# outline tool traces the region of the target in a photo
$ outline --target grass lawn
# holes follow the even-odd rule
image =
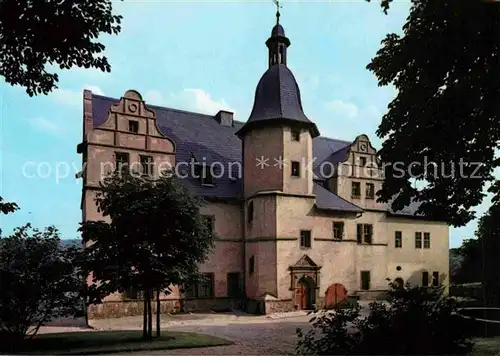
[[[142,341],[142,331],[108,331],[96,332],[79,332],[65,333],[43,334],[35,336],[26,346],[24,354],[48,354],[55,355],[59,354],[70,355],[84,355],[139,351],[159,350],[216,346],[230,345],[232,342],[219,338],[202,334],[182,332],[171,332],[163,331],[160,338],[153,337],[153,342]]]
[[[475,345],[472,354],[474,356],[496,356],[500,355],[500,337],[492,337],[490,338],[480,338],[474,339]]]

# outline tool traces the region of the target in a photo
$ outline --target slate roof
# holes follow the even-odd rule
[[[314,183],[313,188],[313,192],[316,196],[316,206],[320,209],[324,210],[328,210],[352,212],[362,212],[363,209],[353,204],[333,193],[328,190],[317,183]]]
[[[276,24],[273,28],[271,32],[271,37],[282,36],[280,37],[285,37],[285,33],[284,29],[281,24]]]
[[[262,76],[258,83],[255,93],[254,105],[249,118],[243,127],[236,133],[241,137],[247,129],[263,122],[269,123],[278,121],[281,122],[286,121],[300,125],[309,129],[313,138],[319,136],[319,132],[315,124],[309,120],[303,111],[299,87],[293,74],[287,66],[283,64],[275,64],[270,67]]]

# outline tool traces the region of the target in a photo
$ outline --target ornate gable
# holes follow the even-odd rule
[[[299,260],[293,267],[317,267],[317,263],[316,265],[311,258],[305,254]]]

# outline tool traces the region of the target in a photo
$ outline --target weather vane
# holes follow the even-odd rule
[[[281,4],[280,6],[280,1],[278,0],[273,0],[273,1],[275,4],[277,8],[276,16],[277,18],[277,24],[279,24],[280,11],[279,11],[282,6]]]

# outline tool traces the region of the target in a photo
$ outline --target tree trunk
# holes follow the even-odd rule
[[[147,339],[148,335],[147,331],[148,321],[148,317],[147,319],[148,314],[147,297],[147,290],[144,290],[143,297],[143,339]]]
[[[152,289],[150,288],[148,288],[148,338],[151,342],[152,338],[152,307],[151,303],[152,293]]]
[[[159,288],[156,292],[156,335],[159,339],[160,335],[160,309],[161,305],[160,300],[160,291]]]

